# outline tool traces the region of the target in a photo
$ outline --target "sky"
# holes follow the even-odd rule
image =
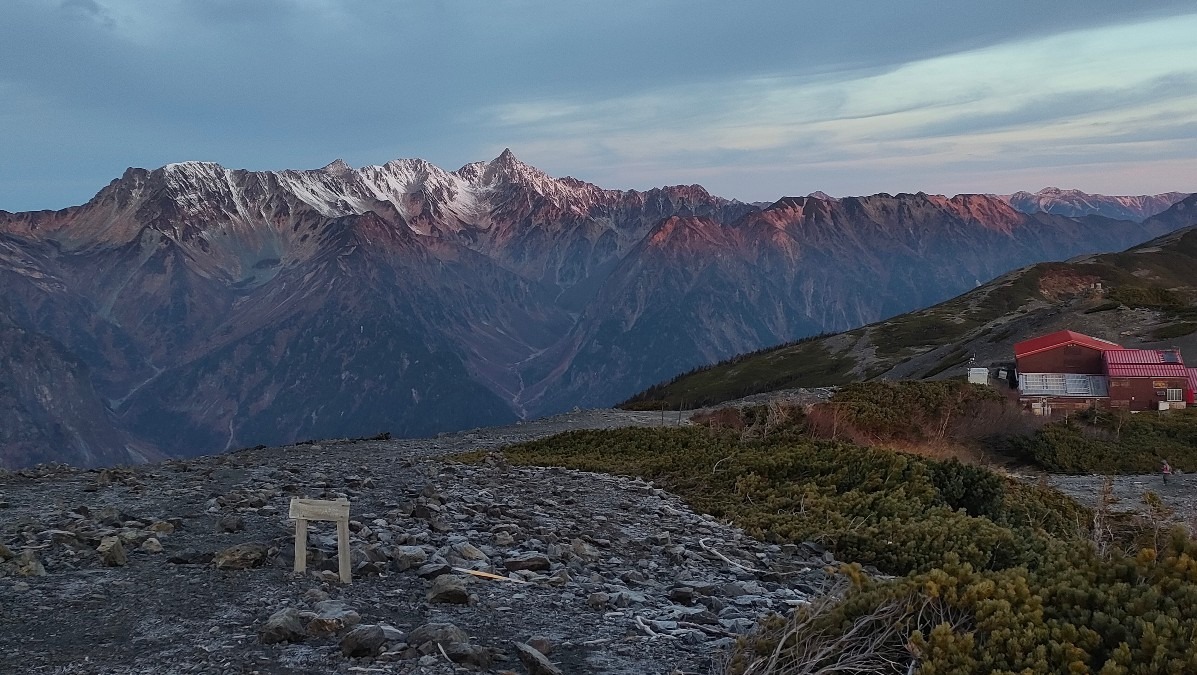
[[[318,168],[339,157],[357,167],[417,156],[450,170],[512,149],[520,159],[556,176],[570,175],[609,188],[636,189],[697,182],[720,196],[758,202],[821,190],[830,194],[1008,192],[1054,186],[1118,195],[1197,190],[1197,5],[1190,0],[1004,0],[807,1],[593,0],[4,0],[0,5],[0,210],[56,209],[84,202],[130,166],[149,167],[197,159],[254,170]]]

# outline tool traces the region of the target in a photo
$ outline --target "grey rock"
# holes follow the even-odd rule
[[[340,649],[344,655],[354,657],[375,656],[381,652],[387,638],[382,628],[377,625],[362,624],[357,626],[348,632],[340,641]]]
[[[489,651],[483,647],[465,642],[458,642],[450,644],[443,645],[446,655],[455,663],[481,668],[485,668],[490,665],[492,659]]]
[[[313,635],[324,635],[336,633],[342,630],[360,624],[360,614],[340,600],[323,600],[315,603],[314,608],[317,614],[308,623],[306,627],[307,633]]]
[[[152,532],[161,535],[165,535],[172,534],[176,528],[171,522],[160,520],[151,524],[148,529]]]
[[[574,555],[587,562],[593,562],[598,560],[600,556],[599,551],[595,547],[581,539],[576,538],[571,541],[571,549]]]
[[[125,519],[117,507],[107,506],[99,510],[93,519],[104,525],[113,526],[119,526]]]
[[[292,606],[275,612],[259,629],[259,639],[264,644],[271,644],[283,642],[292,642],[303,641],[305,634],[299,611]]]
[[[443,563],[428,563],[420,567],[416,570],[416,574],[420,577],[426,579],[432,579],[445,574],[451,574],[453,570],[450,565]]]
[[[102,539],[99,545],[96,549],[105,565],[112,566],[124,566],[127,562],[127,556],[119,537],[109,536]]]
[[[388,624],[379,624],[379,626],[382,630],[386,641],[392,643],[405,642],[407,639],[407,633],[395,627]]]
[[[555,643],[547,637],[542,635],[533,635],[527,640],[527,644],[546,656],[550,655],[555,647]]]
[[[679,586],[670,590],[669,597],[672,602],[684,605],[688,605],[693,602],[695,589],[688,586]]]
[[[432,583],[431,588],[427,591],[426,598],[430,603],[468,604],[469,600],[469,593],[466,586],[466,580],[460,576],[452,575],[442,575],[435,578]]]
[[[409,569],[423,565],[428,560],[428,553],[421,546],[397,546],[392,550],[391,557],[399,571],[405,571]]]
[[[242,570],[260,566],[265,562],[269,547],[261,543],[251,542],[236,545],[225,549],[217,553],[213,558],[213,562],[218,569],[231,570]]]
[[[470,561],[484,561],[488,559],[488,556],[476,547],[468,542],[458,542],[450,546],[451,551],[463,560]]]
[[[547,656],[531,645],[518,642],[514,642],[519,660],[527,670],[530,675],[562,675],[562,671],[549,660]]]
[[[617,607],[624,608],[643,605],[647,603],[648,599],[645,594],[635,591],[626,590],[618,592],[614,599],[614,603]]]
[[[457,643],[468,643],[469,637],[467,633],[452,623],[440,622],[430,622],[418,626],[409,633],[407,640],[410,644],[419,645],[430,643],[435,643],[443,645]]]
[[[245,530],[244,520],[239,515],[228,515],[219,519],[217,526],[217,531],[223,533],[233,533]]]
[[[305,601],[312,603],[319,603],[329,599],[329,594],[321,589],[313,588],[305,592],[304,597]]]
[[[27,549],[22,552],[18,558],[15,571],[18,576],[46,576],[47,572],[43,564],[37,556],[35,551],[31,549]]]
[[[505,559],[504,564],[505,568],[511,571],[519,571],[523,570],[534,571],[545,571],[550,569],[551,565],[549,558],[542,554],[538,553],[525,553]]]

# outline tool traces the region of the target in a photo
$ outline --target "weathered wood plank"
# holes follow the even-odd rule
[[[306,569],[307,539],[307,521],[304,519],[296,519],[296,530],[294,548],[294,572],[299,573],[304,573]]]
[[[290,517],[294,519],[329,521],[348,520],[350,507],[348,500],[338,500],[334,501],[297,498],[293,498],[290,504]]]
[[[339,573],[341,582],[347,584],[351,582],[350,536],[347,519],[337,520],[338,536],[338,551]]]
[[[324,500],[293,498],[290,504],[289,515],[296,522],[295,547],[295,558],[294,571],[299,574],[306,571],[307,527],[309,520],[324,521],[335,521],[337,525],[339,578],[345,584],[351,583],[351,566],[349,520],[350,505],[348,499]]]

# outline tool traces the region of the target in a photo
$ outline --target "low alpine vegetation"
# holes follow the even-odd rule
[[[1197,546],[1183,529],[1170,530],[1161,506],[1150,523],[1119,519],[1100,507],[1096,513],[1045,487],[1013,481],[987,469],[814,436],[817,408],[807,411],[761,408],[708,418],[706,427],[581,431],[505,448],[507,461],[632,475],[652,480],[686,498],[694,508],[734,522],[753,535],[777,543],[817,541],[851,564],[842,569],[839,584],[788,617],[771,618],[753,639],[742,641],[728,668],[735,674],[843,672],[911,673],[1197,672],[1197,652],[1191,642],[1197,626]],[[945,433],[991,406],[1003,404],[978,387],[940,383],[847,386],[833,401],[844,429],[879,438],[916,438]]]

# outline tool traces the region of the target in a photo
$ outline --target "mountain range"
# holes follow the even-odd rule
[[[1188,196],[1188,193],[1175,192],[1138,196],[1114,196],[1091,194],[1076,190],[1047,187],[1035,193],[1022,191],[1000,197],[1016,209],[1025,213],[1041,212],[1074,217],[1089,215],[1099,215],[1111,218],[1140,222],[1167,209]]]
[[[1020,211],[993,195],[881,194],[863,197],[786,197],[764,207],[712,196],[698,185],[611,191],[573,178],[553,178],[506,152],[449,173],[420,159],[355,169],[338,160],[321,169],[252,172],[195,161],[127,171],[83,205],[56,211],[0,213],[0,340],[4,345],[0,458],[8,466],[51,460],[90,466],[214,452],[234,447],[375,434],[424,435],[613,402],[678,372],[743,352],[822,332],[844,330],[946,299],[1018,266],[1096,251],[1115,251],[1181,226],[1171,210],[1139,223],[1093,215],[1075,217]]]
[[[969,365],[986,366],[1012,363],[1014,343],[1059,330],[1071,330],[1132,347],[1181,349],[1184,354],[1197,354],[1197,195],[1191,195],[1148,221],[1173,232],[1121,252],[1078,256],[1063,262],[1046,262],[1019,268],[947,301],[836,334],[811,337],[709,365],[648,388],[622,404],[631,409],[675,408],[685,403],[696,406],[711,405],[749,395],[790,388],[826,386],[873,379],[934,379],[962,376]]]

